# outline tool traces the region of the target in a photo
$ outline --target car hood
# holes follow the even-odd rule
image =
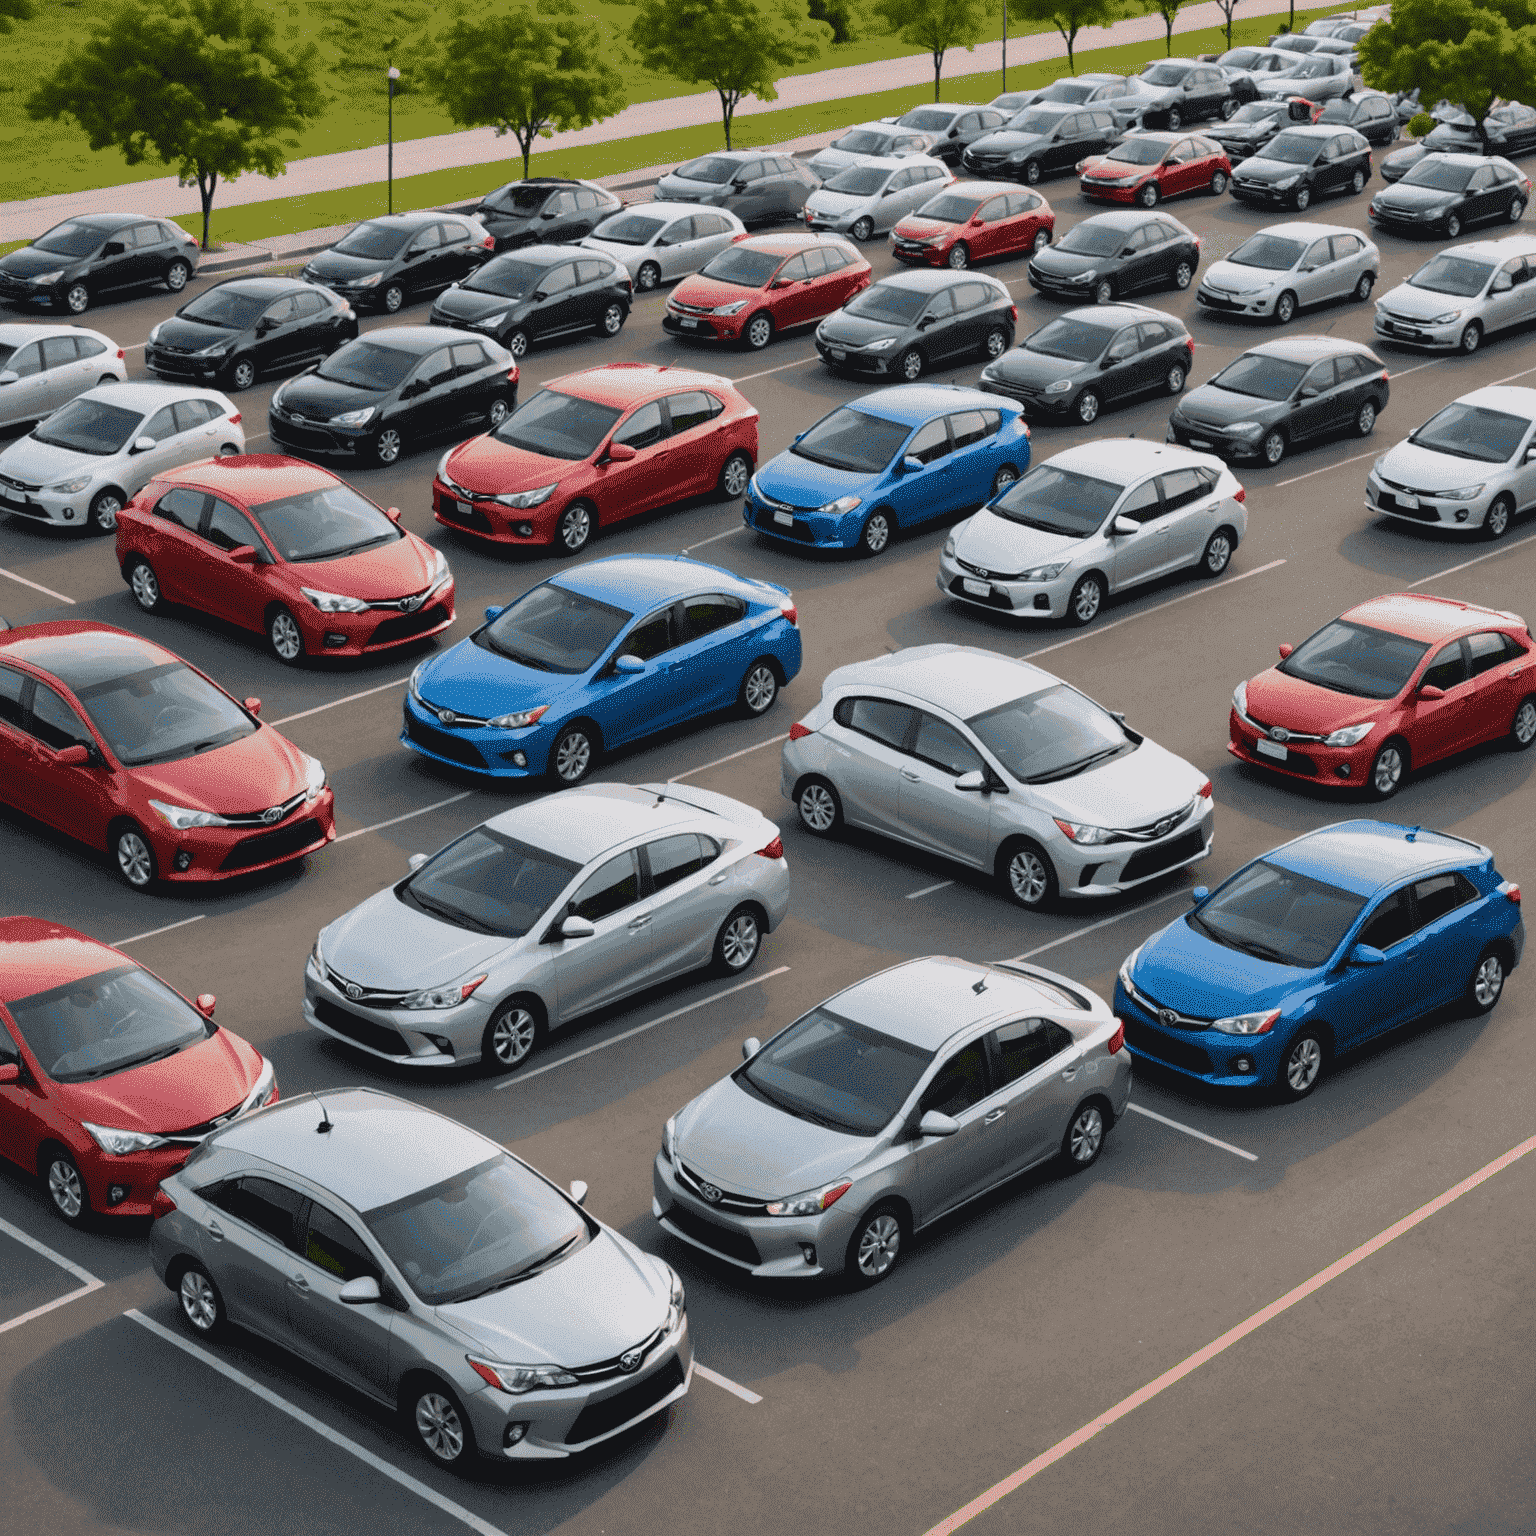
[[[29,246],[11,252],[0,258],[0,270],[14,277],[27,279],[49,272],[62,270],[87,258],[83,257],[74,257],[45,252]]]
[[[731,182],[706,182],[683,177],[675,173],[669,173],[657,183],[656,201],[693,201],[726,193],[730,190]]]
[[[1386,181],[1397,181],[1403,176],[1429,152],[1421,145],[1412,145],[1397,150],[1383,158],[1379,167],[1381,174]]]
[[[1461,198],[1461,193],[1416,185],[1407,185],[1399,182],[1377,194],[1375,201],[1378,206],[1383,206],[1407,212],[1415,212],[1448,206]]]
[[[984,507],[955,530],[957,556],[970,564],[1008,575],[1059,559],[1069,559],[1083,546],[1083,540],[1067,535],[1053,533],[1014,523]]]
[[[500,442],[488,432],[460,444],[447,458],[446,473],[458,486],[484,495],[509,494],[544,487],[574,473],[588,462],[547,456]]]
[[[1188,393],[1176,405],[1174,413],[1181,421],[1198,422],[1221,426],[1244,420],[1266,420],[1288,413],[1289,402],[1264,400],[1225,389],[1208,383]]]
[[[75,1119],[114,1128],[161,1134],[198,1127],[240,1105],[255,1084],[261,1070],[261,1056],[252,1046],[221,1028],[210,1037],[174,1055],[89,1082],[50,1085],[50,1094],[56,1094],[63,1109]]]
[[[999,379],[1016,384],[1042,388],[1062,378],[1077,378],[1099,371],[1096,362],[1083,362],[1053,357],[1017,346],[984,368],[982,378]]]
[[[1404,283],[1392,289],[1378,301],[1380,306],[1397,315],[1416,320],[1426,320],[1456,310],[1463,310],[1480,302],[1481,295],[1463,296],[1420,288]]]
[[[892,232],[894,236],[916,240],[924,240],[952,232],[957,227],[953,222],[916,215],[908,215],[898,222]]]
[[[553,715],[558,716],[561,699],[584,690],[584,674],[556,674],[525,666],[480,646],[467,637],[441,654],[429,658],[418,681],[419,693],[431,706],[474,718],[489,718],[549,703]]]
[[[160,323],[155,344],[194,351],[224,342],[232,342],[244,336],[244,331],[179,316],[174,316]]]
[[[1253,145],[1265,142],[1279,131],[1272,119],[1262,122],[1234,123],[1202,129],[1204,135],[1213,139],[1224,147]]]
[[[489,228],[494,225],[496,234],[501,235],[525,232],[540,222],[540,212],[536,209],[532,214],[505,210],[483,204],[476,209],[474,217]]]
[[[281,394],[280,405],[282,410],[316,420],[327,420],[337,415],[369,406],[382,406],[390,397],[393,391],[378,391],[323,378],[312,368],[280,386]]]
[[[1236,174],[1246,179],[1266,183],[1283,181],[1293,175],[1304,174],[1313,167],[1272,159],[1260,153],[1243,160],[1236,169]]]
[[[786,449],[756,473],[758,488],[768,497],[799,507],[816,507],[845,495],[862,493],[879,481],[883,472],[872,475],[857,471],[850,471],[816,463]]]
[[[1045,810],[1066,820],[1102,826],[1130,827],[1145,826],[1185,807],[1207,781],[1204,773],[1146,737],[1137,748],[1067,779],[1030,786],[1030,793]]]
[[[394,258],[369,258],[341,254],[334,250],[325,250],[309,258],[304,269],[305,273],[323,283],[353,281],[376,272],[382,272],[393,264]]]
[[[1381,459],[1378,473],[1398,482],[1425,491],[1440,491],[1458,488],[1510,472],[1508,464],[1494,464],[1437,451],[1405,440],[1393,446]]]
[[[875,153],[850,152],[829,146],[815,153],[809,162],[810,168],[824,179],[828,171],[844,168],[862,163],[872,158],[879,158]]]
[[[1158,166],[1133,165],[1107,156],[1089,158],[1084,164],[1081,172],[1082,176],[1118,181],[1132,177],[1143,179],[1156,173]]]
[[[828,344],[856,347],[887,336],[903,337],[911,331],[911,323],[870,319],[850,315],[841,309],[826,317],[818,328],[817,337]]]
[[[98,474],[121,459],[122,455],[94,455],[39,442],[30,433],[13,442],[0,453],[0,470],[30,484],[45,485],[83,473]]]
[[[1130,83],[1135,87],[1135,105],[1142,109],[1151,106],[1166,105],[1175,98],[1182,98],[1181,87],[1154,87],[1139,78],[1133,78]]]
[[[1131,971],[1134,983],[1163,1005],[1195,1018],[1220,1018],[1275,1006],[1310,972],[1266,961],[1209,940],[1188,922],[1187,916],[1178,919],[1144,943]],[[1234,1042],[1242,1037],[1219,1036],[1223,1040]]]
[[[554,1363],[571,1369],[613,1359],[655,1332],[666,1321],[671,1291],[653,1261],[615,1234],[601,1228],[597,1236],[570,1258],[535,1276],[480,1298],[437,1306],[436,1317],[473,1341],[487,1356],[503,1362]]]
[[[868,1154],[872,1140],[811,1123],[765,1103],[727,1077],[691,1102],[676,1118],[677,1155],[688,1167],[724,1188],[766,1200],[792,1195],[844,1176]]]
[[[342,976],[371,989],[405,991],[444,984],[466,974],[486,969],[517,940],[460,928],[411,907],[389,887],[376,893],[322,930],[320,940],[326,964]]]
[[[1274,666],[1246,683],[1247,712],[1251,718],[1268,726],[1280,726],[1292,732],[1314,735],[1325,735],[1350,725],[1376,719],[1390,702],[1365,698],[1336,691],[1290,675]]]
[[[1247,294],[1267,291],[1288,278],[1290,270],[1282,271],[1253,267],[1222,260],[1215,263],[1205,273],[1202,286],[1216,287],[1232,293]]]
[[[1122,259],[1117,255],[1091,255],[1061,250],[1058,245],[1048,245],[1031,257],[1030,265],[1042,272],[1055,276],[1070,276],[1092,269],[1100,269],[1109,264],[1117,263]]]
[[[262,726],[248,736],[185,759],[130,768],[137,786],[150,795],[183,807],[223,814],[252,814],[287,802],[307,786],[304,755],[292,742],[271,727]]]
[[[290,572],[308,586],[369,601],[394,599],[422,591],[431,579],[435,566],[435,552],[416,536],[407,535],[386,545],[380,545],[331,560],[297,563],[289,567]]]
[[[472,322],[525,304],[528,299],[517,299],[454,285],[445,290],[434,302],[431,310],[434,315],[445,315],[453,319]]]
[[[676,302],[703,307],[717,307],[751,299],[766,290],[718,280],[698,272],[684,277],[672,293]]]
[[[824,187],[813,191],[808,197],[805,205],[808,211],[836,216],[867,207],[877,201],[879,194],[856,194],[834,191]]]
[[[1020,151],[1031,151],[1051,142],[1049,136],[1018,131],[997,131],[974,142],[970,147],[977,155],[1011,154]]]

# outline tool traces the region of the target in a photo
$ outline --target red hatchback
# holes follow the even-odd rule
[[[1044,196],[1010,184],[980,181],[961,183],[938,193],[919,210],[902,218],[891,232],[893,256],[907,263],[963,269],[976,261],[1002,256],[1034,253],[1051,242],[1056,216]]]
[[[319,654],[354,656],[409,643],[448,628],[454,621],[454,583],[445,556],[399,525],[399,509],[385,511],[326,469],[281,455],[249,455],[203,461],[155,478],[118,516],[116,553],[120,569],[142,611],[153,614],[169,604],[183,604],[265,635],[271,650],[286,664]]]
[[[0,800],[99,850],[106,850],[129,885],[142,890],[158,879],[209,882],[284,863],[320,848],[334,838],[334,797],[321,764],[257,718],[260,700],[237,701],[195,668],[157,645],[115,627],[80,621],[58,621],[0,632]]]
[[[669,297],[662,328],[679,338],[710,342],[740,342],[755,350],[766,347],[777,333],[821,320],[870,284],[872,268],[867,260],[851,243],[839,237],[810,234],[742,235],[697,273],[684,278]]]
[[[1165,198],[1202,191],[1220,196],[1231,182],[1231,164],[1220,144],[1199,134],[1166,131],[1136,133],[1127,137],[1102,157],[1091,158],[1079,164],[1081,195],[1094,200],[1152,208]]]
[[[1352,609],[1296,647],[1280,645],[1281,663],[1235,689],[1229,723],[1229,752],[1246,762],[1296,777],[1361,789],[1378,800],[1393,796],[1411,769],[1500,738],[1523,750],[1536,741],[1536,647],[1526,622],[1514,614],[1420,594],[1399,593],[1376,598]]]
[[[614,363],[557,379],[519,406],[495,429],[444,454],[433,483],[433,512],[440,523],[497,543],[550,545],[563,554],[581,551],[599,528],[687,497],[712,493],[729,500],[744,495],[758,456],[758,412],[727,379],[707,372],[641,363]]]
[[[28,916],[0,918],[0,1155],[43,1180],[57,1214],[74,1225],[93,1212],[148,1217],[160,1181],[177,1171],[215,1125],[277,1100],[273,1066],[249,1043],[212,1023],[215,998],[204,993],[195,1005],[120,952],[61,925]]]

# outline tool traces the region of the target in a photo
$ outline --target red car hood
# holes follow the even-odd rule
[[[673,297],[680,303],[713,307],[731,304],[745,299],[749,300],[767,290],[750,288],[742,285],[715,280],[700,274],[693,274],[684,278],[674,291]]]
[[[94,1082],[52,1085],[60,1104],[74,1119],[116,1128],[160,1134],[198,1126],[238,1106],[255,1085],[261,1068],[261,1056],[251,1045],[221,1028],[210,1038],[172,1056],[129,1069]]]
[[[486,434],[463,443],[449,455],[445,472],[455,483],[470,491],[487,494],[513,493],[538,488],[564,478],[586,461],[550,457],[505,444]]]
[[[285,568],[288,573],[307,586],[368,601],[399,598],[422,590],[430,581],[435,565],[435,552],[415,535],[407,533],[404,538],[331,561],[307,562]]]
[[[131,770],[135,783],[152,796],[180,806],[223,814],[250,814],[284,803],[306,787],[307,776],[301,752],[290,741],[272,728],[263,726],[248,736],[196,756]]]
[[[908,215],[898,222],[892,232],[893,236],[916,239],[924,239],[953,231],[957,225],[952,221],[942,220],[914,215]]]
[[[1247,682],[1248,715],[1269,726],[1282,726],[1294,732],[1323,735],[1346,726],[1377,718],[1392,701],[1373,700],[1336,692],[1291,676],[1273,668]]]
[[[1103,156],[1089,159],[1084,165],[1081,175],[1104,176],[1113,179],[1117,179],[1134,175],[1143,176],[1155,173],[1157,166],[1133,166],[1121,161],[1112,162]]]

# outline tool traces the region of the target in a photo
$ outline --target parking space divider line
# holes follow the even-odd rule
[[[5,1333],[52,1311],[103,1288],[105,1281],[95,1280],[91,1283],[80,1287],[56,1299],[0,1324],[0,1334]]]
[[[471,796],[475,791],[464,791],[440,801],[406,812],[382,822],[340,834],[333,841],[338,844],[363,835],[385,829],[407,820],[453,804]]]
[[[34,1319],[104,1287],[105,1282],[9,1222],[0,1218],[0,1231],[11,1238],[64,1270],[83,1283],[80,1287],[62,1296],[0,1324],[0,1334],[10,1331]]]
[[[747,530],[744,523],[701,540],[684,548],[683,553],[688,554],[693,550],[738,534]]]
[[[669,779],[667,783],[677,783],[698,774],[738,759],[766,747],[774,745],[788,739],[788,731],[746,748],[686,771]]]
[[[665,1014],[591,1046],[564,1056],[554,1061],[528,1072],[509,1077],[494,1085],[499,1090],[525,1083],[531,1079],[634,1037],[664,1023],[753,986],[759,985],[788,971],[791,967],[783,965]]]
[[[285,716],[267,723],[275,727],[295,722],[350,702],[356,701],[395,687],[403,686],[409,682],[409,675],[356,693],[350,694],[309,709]]]
[[[38,592],[70,605],[76,605],[76,600],[61,593],[55,591],[7,569],[0,568],[0,575]]]
[[[191,1340],[182,1337],[135,1309],[129,1309],[124,1315],[154,1335],[191,1356],[394,1482],[482,1536],[506,1536],[499,1528],[382,1459]]]
[[[727,376],[727,381],[737,385],[794,368],[806,366],[820,361],[819,354],[814,356],[755,372],[748,375],[734,378]]]
[[[955,880],[944,880],[907,894],[905,898],[910,901],[924,897],[954,885]]]
[[[929,1529],[925,1536],[949,1536],[1051,1466],[1251,1334],[1536,1149],[1534,1135],[1488,1163],[1467,1178],[1421,1206],[1223,1334],[976,1497],[958,1511]]]
[[[1021,960],[1028,960],[1040,954],[1073,941],[1101,928],[1148,911],[1164,902],[1180,898],[1188,900],[1188,892],[1181,889],[1169,892],[1141,906],[1128,908],[1027,951],[1014,958]]]
[[[1257,1155],[1220,1140],[1200,1131],[1131,1102],[1126,1105],[1129,1110],[1182,1133],[1249,1161],[1255,1162],[1259,1160]]]
[[[1274,488],[1283,488],[1305,480],[1369,458],[1378,457],[1380,453],[1387,450],[1374,450],[1356,455],[1310,471],[1276,482]]]
[[[199,914],[165,926],[123,939],[111,941],[113,947],[122,947],[149,939],[184,927],[204,919],[207,914]]]
[[[721,1375],[703,1366],[695,1359],[693,1366],[694,1373],[715,1385],[729,1392],[750,1404],[757,1404],[763,1401],[760,1395]]]
[[[1536,535],[1529,535],[1510,544],[1501,545],[1473,558],[1420,579],[1410,584],[1407,590],[1411,590],[1459,572],[1484,561],[1509,552],[1529,544],[1536,540]]]

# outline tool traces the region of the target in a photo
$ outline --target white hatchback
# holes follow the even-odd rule
[[[836,231],[863,242],[894,227],[904,216],[917,210],[956,178],[952,170],[936,159],[924,156],[905,158],[873,158],[838,171],[807,198],[803,215],[810,229]]]
[[[0,324],[0,429],[38,422],[92,386],[122,382],[126,377],[125,353],[116,342],[101,333],[81,327],[59,324]]]

